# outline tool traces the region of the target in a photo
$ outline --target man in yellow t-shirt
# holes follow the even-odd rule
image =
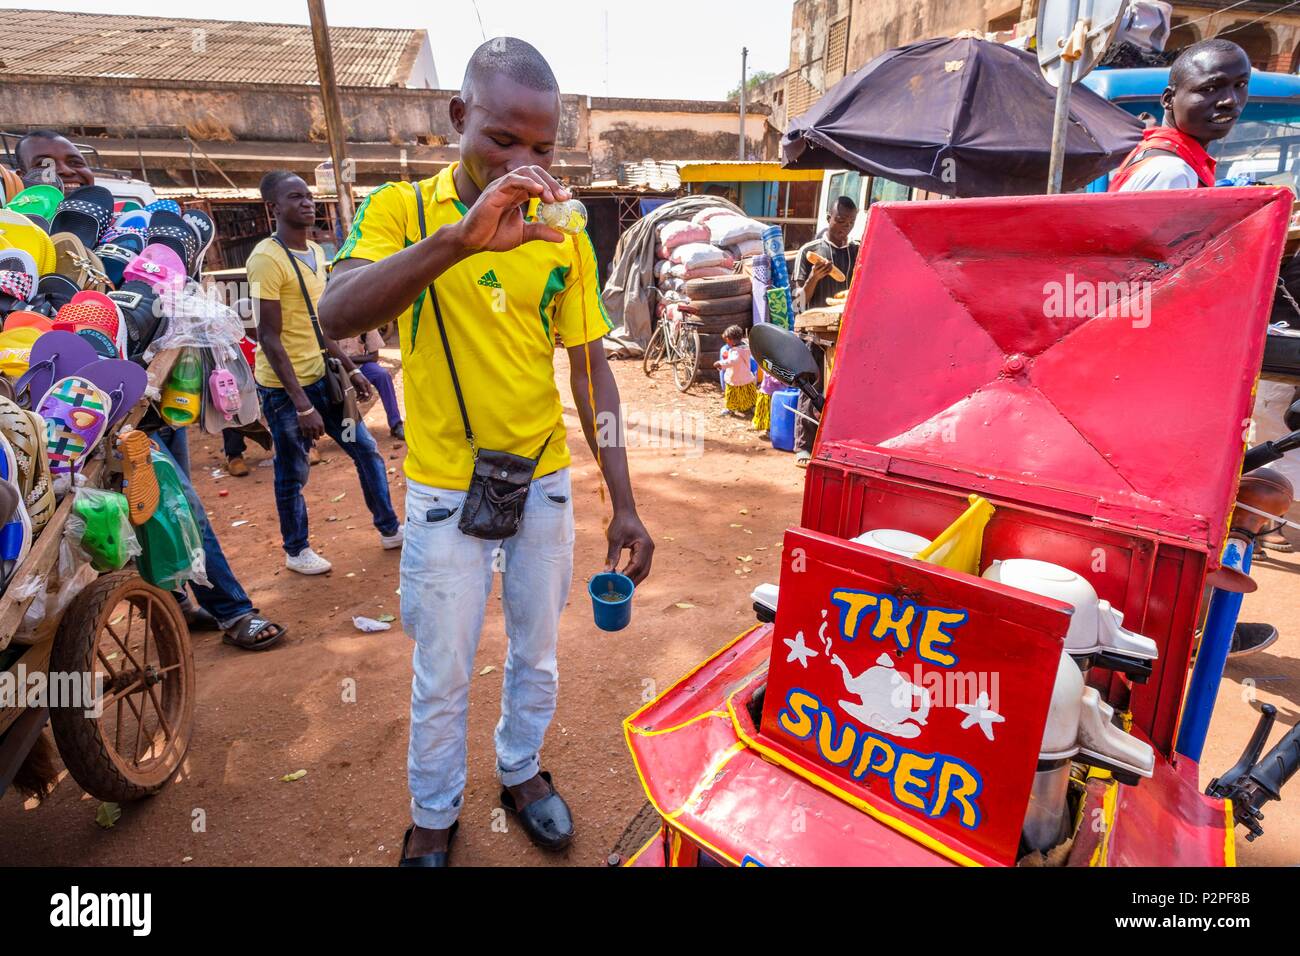
[[[462,92],[450,102],[451,122],[460,135],[460,162],[419,184],[389,183],[368,195],[337,258],[319,316],[327,334],[341,339],[398,318],[407,401],[407,534],[401,569],[402,619],[415,642],[408,769],[413,823],[403,843],[403,866],[446,866],[465,786],[468,687],[494,570],[502,570],[508,652],[495,743],[502,801],[537,846],[559,850],[573,838],[572,814],[540,764],[540,749],[555,708],[557,627],[571,584],[574,534],[568,451],[552,360],[557,337],[568,351],[572,394],[589,444],[599,461],[613,501],[606,569],[613,569],[624,550],[630,555],[622,571],[638,583],[649,573],[653,544],[637,514],[623,446],[598,441],[595,433],[621,435],[620,399],[600,341],[610,327],[600,303],[595,255],[586,234],[570,238],[531,219],[534,204],[570,198],[549,174],[560,114],[558,84],[540,52],[519,39],[497,38],[479,46],[467,66]],[[441,337],[444,329],[476,447],[537,460],[518,532],[498,542],[467,535],[457,527],[474,460]]]
[[[286,170],[268,173],[262,180],[262,193],[276,220],[277,232],[256,246],[246,265],[259,333],[254,372],[264,416],[274,442],[274,477],[275,495],[287,568],[311,576],[329,571],[332,564],[309,547],[307,507],[301,491],[308,481],[310,443],[328,433],[354,462],[366,504],[385,549],[401,548],[404,533],[390,501],[385,463],[363,422],[344,419],[344,406],[330,403],[324,355],[312,315],[325,287],[325,258],[323,250],[306,236],[315,219],[315,202],[305,181]],[[336,343],[326,338],[324,344],[349,372],[359,399],[368,399],[371,385]]]

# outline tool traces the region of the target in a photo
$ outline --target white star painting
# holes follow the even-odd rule
[[[782,640],[791,649],[786,661],[791,662],[798,661],[803,668],[807,668],[807,659],[819,656],[817,651],[807,646],[803,632],[799,631],[794,639],[788,638]]]
[[[990,742],[994,739],[992,724],[1004,722],[1005,718],[992,709],[987,692],[981,691],[976,702],[972,704],[956,704],[956,707],[966,715],[960,726],[963,730],[977,725]]]

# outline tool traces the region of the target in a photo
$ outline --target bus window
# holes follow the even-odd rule
[[[860,173],[851,171],[846,171],[833,174],[830,178],[824,206],[827,216],[840,196],[848,196],[856,204],[859,199],[862,177]]]
[[[883,177],[875,176],[872,181],[869,204],[885,201],[908,201],[910,194],[910,188],[904,185],[898,184]]]

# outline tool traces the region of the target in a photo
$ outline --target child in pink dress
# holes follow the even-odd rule
[[[731,325],[724,331],[723,336],[726,345],[722,350],[719,359],[713,367],[725,370],[725,409],[719,414],[726,416],[746,417],[754,410],[758,392],[755,375],[751,367],[751,353],[744,336],[744,331],[739,325]]]

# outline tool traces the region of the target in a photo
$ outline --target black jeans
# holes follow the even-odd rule
[[[244,433],[237,428],[224,428],[222,432],[222,438],[224,454],[228,460],[243,456],[247,448],[247,442]]]

